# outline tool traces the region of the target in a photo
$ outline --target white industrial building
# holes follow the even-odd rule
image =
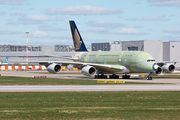
[[[89,51],[96,51],[100,50],[105,51],[144,51],[150,54],[154,57],[156,61],[175,61],[173,60],[180,62],[180,56],[178,53],[180,50],[180,42],[171,41],[167,42],[159,41],[151,41],[142,40],[138,41],[114,41],[113,43],[107,42],[109,43],[93,43],[87,47]],[[70,57],[75,54],[73,45],[36,45],[32,46],[28,46],[28,60],[61,60],[57,58],[38,56],[41,54],[48,54],[61,56],[66,57]],[[16,45],[0,45],[0,60],[3,61],[7,57],[5,56],[9,56],[9,60],[26,60],[26,46]],[[177,63],[176,66],[177,69],[180,69],[180,63]]]
[[[40,55],[44,54],[43,55],[47,54],[50,55],[54,55],[66,57],[70,57],[75,54],[74,49],[72,45],[37,45],[39,46],[31,45],[33,46],[28,46],[28,60],[47,60],[60,60],[56,58],[40,56]],[[26,54],[27,54],[26,50],[26,46],[16,45],[0,45],[0,58],[1,62],[5,60],[6,56],[9,56],[9,61],[14,60],[22,60],[26,61]]]

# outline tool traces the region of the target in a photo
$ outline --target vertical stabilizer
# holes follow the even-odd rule
[[[8,60],[8,56],[7,56],[3,63],[9,63],[7,62]]]
[[[74,21],[69,21],[71,32],[73,40],[74,46],[75,51],[78,52],[87,51],[87,49],[82,39],[80,34]]]

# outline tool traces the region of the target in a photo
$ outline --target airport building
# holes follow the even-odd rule
[[[75,48],[71,45],[37,45],[39,46],[31,45],[33,46],[28,46],[28,60],[43,60],[41,61],[50,60],[60,60],[56,58],[40,56],[41,55],[43,54],[54,55],[66,57],[70,57],[75,54],[74,49]],[[26,50],[26,46],[18,45],[0,45],[0,62],[3,62],[7,55],[8,57],[9,55],[9,60],[22,60],[26,61],[27,54]]]
[[[86,46],[89,51],[99,51],[97,50],[106,51],[144,51],[150,54],[154,57],[156,61],[175,61],[173,60],[180,62],[180,55],[178,55],[178,51],[180,51],[180,42],[171,41],[167,42],[159,41],[152,41],[141,40],[137,41],[115,41],[112,43],[109,42],[105,43],[93,43],[90,45]],[[31,45],[33,46],[28,46],[28,60],[47,60],[51,61],[56,60],[63,60],[63,59],[48,57],[40,56],[40,54],[56,55],[57,56],[70,57],[75,54],[73,45]],[[26,60],[26,46],[18,45],[0,45],[0,62],[5,61],[3,60],[7,57],[5,56],[9,56],[9,60]],[[177,69],[180,69],[180,63],[177,63],[176,66]]]

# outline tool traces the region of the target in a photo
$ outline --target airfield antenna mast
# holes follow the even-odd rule
[[[25,32],[27,35],[27,39],[26,52],[26,61],[28,61],[28,36],[29,32]]]

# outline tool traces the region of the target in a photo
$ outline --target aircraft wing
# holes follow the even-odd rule
[[[103,64],[89,63],[80,62],[66,61],[12,61],[10,62],[24,63],[28,63],[26,62],[31,63],[38,63],[43,65],[47,65],[52,63],[59,64],[67,64],[76,65],[89,66],[87,65],[95,67],[97,69],[104,71],[112,72],[116,72],[127,71],[127,68],[121,65],[117,65]]]
[[[176,61],[160,61],[162,62],[157,62],[155,63],[161,67],[167,64],[173,63],[174,65],[178,62]]]
[[[48,55],[38,54],[41,56],[52,57],[65,59],[76,61],[80,59],[78,58],[70,58],[58,56],[52,55]]]

